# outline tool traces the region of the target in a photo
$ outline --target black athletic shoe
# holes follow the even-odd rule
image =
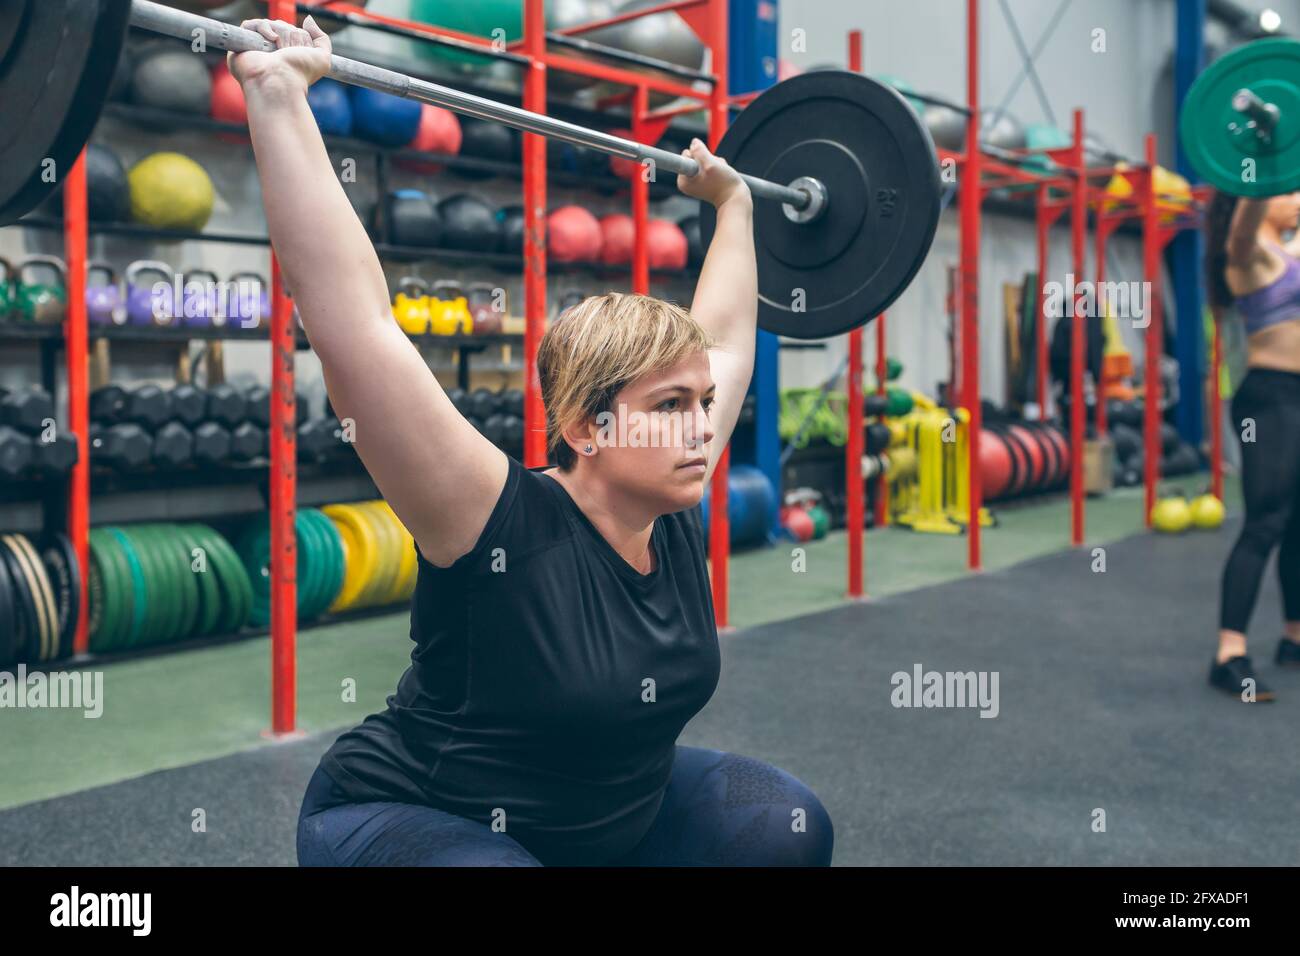
[[[1283,667],[1300,667],[1300,644],[1285,636],[1280,639],[1275,658],[1276,665]]]
[[[1241,699],[1245,689],[1245,680],[1253,680],[1254,702],[1265,702],[1274,700],[1274,693],[1262,683],[1255,674],[1250,658],[1243,655],[1232,658],[1221,664],[1213,660],[1209,674],[1209,681],[1212,686]]]

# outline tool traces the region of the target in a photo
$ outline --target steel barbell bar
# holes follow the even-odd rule
[[[452,111],[641,162],[649,160],[659,168],[689,177],[699,174],[698,163],[682,155],[470,94],[380,67],[332,54],[329,77],[340,82],[446,108]],[[206,46],[228,52],[274,52],[278,47],[260,34],[203,16],[147,0],[131,0],[130,25],[143,30],[191,42],[200,36]],[[741,173],[754,197],[782,203],[790,220],[803,223],[819,218],[829,200],[824,186],[813,177],[798,177],[796,186],[776,183]]]

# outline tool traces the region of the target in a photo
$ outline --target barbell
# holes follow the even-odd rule
[[[828,71],[797,75],[762,93],[743,110],[721,140],[717,152],[742,174],[756,200],[755,236],[759,281],[759,324],[768,331],[799,338],[824,338],[861,326],[883,311],[905,290],[929,251],[942,207],[937,156],[927,129],[910,105],[889,86],[855,73]],[[102,109],[130,26],[190,42],[191,48],[237,52],[275,50],[274,44],[257,33],[147,0],[7,0],[0,9],[0,225],[13,223],[53,191],[86,143]],[[329,75],[342,82],[422,102],[689,176],[698,174],[698,163],[687,157],[334,54]],[[703,203],[700,219],[702,241],[707,248],[717,222],[712,205]]]
[[[1189,160],[1201,177],[1215,188],[1234,195],[1259,198],[1300,190],[1300,42],[1282,37],[1253,41],[1219,58],[1199,75],[1183,101],[1178,132]]]

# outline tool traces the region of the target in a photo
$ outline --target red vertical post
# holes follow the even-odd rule
[[[1159,359],[1163,352],[1163,322],[1160,285],[1161,251],[1160,231],[1155,190],[1156,142],[1154,134],[1147,134],[1145,141],[1145,155],[1146,169],[1142,187],[1143,241],[1143,262],[1144,280],[1151,291],[1146,332],[1144,416],[1144,520],[1147,527],[1151,527],[1151,511],[1155,504],[1160,465],[1160,411],[1161,391]]]
[[[1211,492],[1222,501],[1223,497],[1222,452],[1222,421],[1221,406],[1222,398],[1220,390],[1221,376],[1221,341],[1218,316],[1212,326],[1211,394],[1210,407],[1207,411],[1210,421],[1211,443]]]
[[[547,225],[546,221],[547,187],[546,151],[545,138],[526,132],[523,137],[523,186],[525,217],[524,269],[525,324],[524,347],[525,433],[524,464],[528,467],[539,467],[547,463],[545,414],[537,372],[537,354],[545,328],[547,304]],[[538,113],[546,113],[546,67],[542,61],[545,51],[545,24],[542,0],[525,0],[523,51],[531,60],[525,75],[523,104],[525,109]]]
[[[711,481],[710,539],[709,543],[716,624],[719,629],[727,628],[729,617],[728,597],[729,529],[728,501],[729,497],[729,446],[720,453]],[[709,0],[708,15],[708,46],[712,53],[712,68],[715,78],[709,104],[709,149],[716,149],[728,126],[728,0]],[[775,490],[780,496],[780,487]]]
[[[964,176],[960,185],[960,268],[962,367],[962,401],[969,413],[968,470],[969,475],[968,568],[973,571],[981,569],[982,536],[979,517],[982,506],[982,476],[979,466],[981,416],[979,374],[979,286],[978,277],[981,221],[981,153],[979,143],[980,121],[978,76],[979,0],[967,0],[967,85],[969,114],[967,120]]]
[[[1094,249],[1095,289],[1097,293],[1095,299],[1100,305],[1101,299],[1100,290],[1105,279],[1105,251],[1109,235],[1104,218],[1105,214],[1104,208],[1099,207],[1097,211]],[[1096,396],[1096,409],[1095,413],[1096,433],[1099,439],[1108,434],[1108,424],[1106,404],[1102,390],[1102,381],[1095,382]],[[1103,342],[1105,334],[1105,327],[1103,318]],[[1103,343],[1103,374],[1105,364]]]
[[[877,394],[883,396],[887,394],[886,382],[888,369],[886,337],[887,315],[882,312],[876,321],[876,366]],[[883,527],[888,524],[889,483],[887,475],[883,472],[878,478],[877,493],[875,507],[875,527]]]
[[[1048,420],[1050,401],[1047,382],[1048,348],[1045,325],[1047,317],[1044,313],[1044,292],[1049,263],[1049,230],[1053,217],[1049,217],[1046,205],[1051,199],[1050,188],[1040,183],[1036,188],[1036,217],[1037,275],[1034,310],[1035,322],[1035,396],[1039,405],[1040,420]]]
[[[1086,416],[1084,405],[1083,380],[1085,365],[1085,319],[1080,313],[1081,297],[1076,289],[1083,276],[1086,256],[1087,188],[1083,147],[1084,127],[1082,110],[1076,109],[1073,115],[1072,165],[1076,174],[1073,186],[1071,219],[1072,251],[1071,313],[1072,317],[1070,369],[1071,517],[1071,544],[1076,547],[1083,543],[1085,530],[1083,453]]]
[[[73,545],[81,572],[78,608],[88,608],[89,528],[89,499],[88,324],[85,294],[87,259],[88,203],[84,148],[64,179],[64,239],[68,289],[66,322],[64,328],[68,402],[67,424],[78,445],[78,457],[68,484],[66,531]],[[79,615],[74,641],[74,654],[88,653],[88,613]]]
[[[296,624],[297,604],[295,511],[296,507],[296,439],[295,332],[292,306],[285,289],[277,258],[272,248],[271,258],[272,306],[270,319],[271,375],[270,428],[269,437],[270,463],[269,486],[271,546],[271,577],[272,735],[288,734],[294,730],[296,705]],[[269,17],[294,22],[297,6],[290,0],[274,0],[269,7]]]
[[[648,219],[649,215],[649,182],[644,165],[633,179],[631,192],[634,227],[633,268],[633,293],[649,295]],[[648,88],[642,84],[633,91],[632,138],[640,142],[648,139],[644,132],[645,118],[649,110]],[[652,168],[653,173],[657,177],[658,171]]]
[[[863,336],[861,328],[848,333],[848,375],[846,384],[848,408],[848,437],[845,454],[846,511],[846,530],[848,541],[847,595],[851,598],[860,598],[864,595],[865,579],[864,566],[865,536],[865,493],[862,465],[864,448],[863,381]],[[862,68],[862,35],[860,30],[851,30],[848,35],[848,67],[851,72],[860,72]],[[883,316],[876,320],[883,326]]]

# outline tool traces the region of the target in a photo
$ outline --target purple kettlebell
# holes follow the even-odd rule
[[[185,279],[182,296],[182,307],[180,311],[180,323],[189,327],[209,327],[213,325],[217,310],[217,290],[219,280],[216,274],[206,269],[194,269],[185,273]]]
[[[228,314],[231,324],[239,328],[251,329],[264,327],[269,321],[271,312],[269,295],[265,280],[258,273],[247,271],[235,273],[231,277],[230,282]]]
[[[92,326],[123,325],[127,319],[121,290],[111,266],[103,262],[97,261],[88,264],[87,269],[86,302],[88,323]]]
[[[171,327],[176,323],[176,308],[173,270],[164,262],[153,260],[139,260],[130,264],[124,272],[127,286],[126,311],[128,322],[133,325]]]

